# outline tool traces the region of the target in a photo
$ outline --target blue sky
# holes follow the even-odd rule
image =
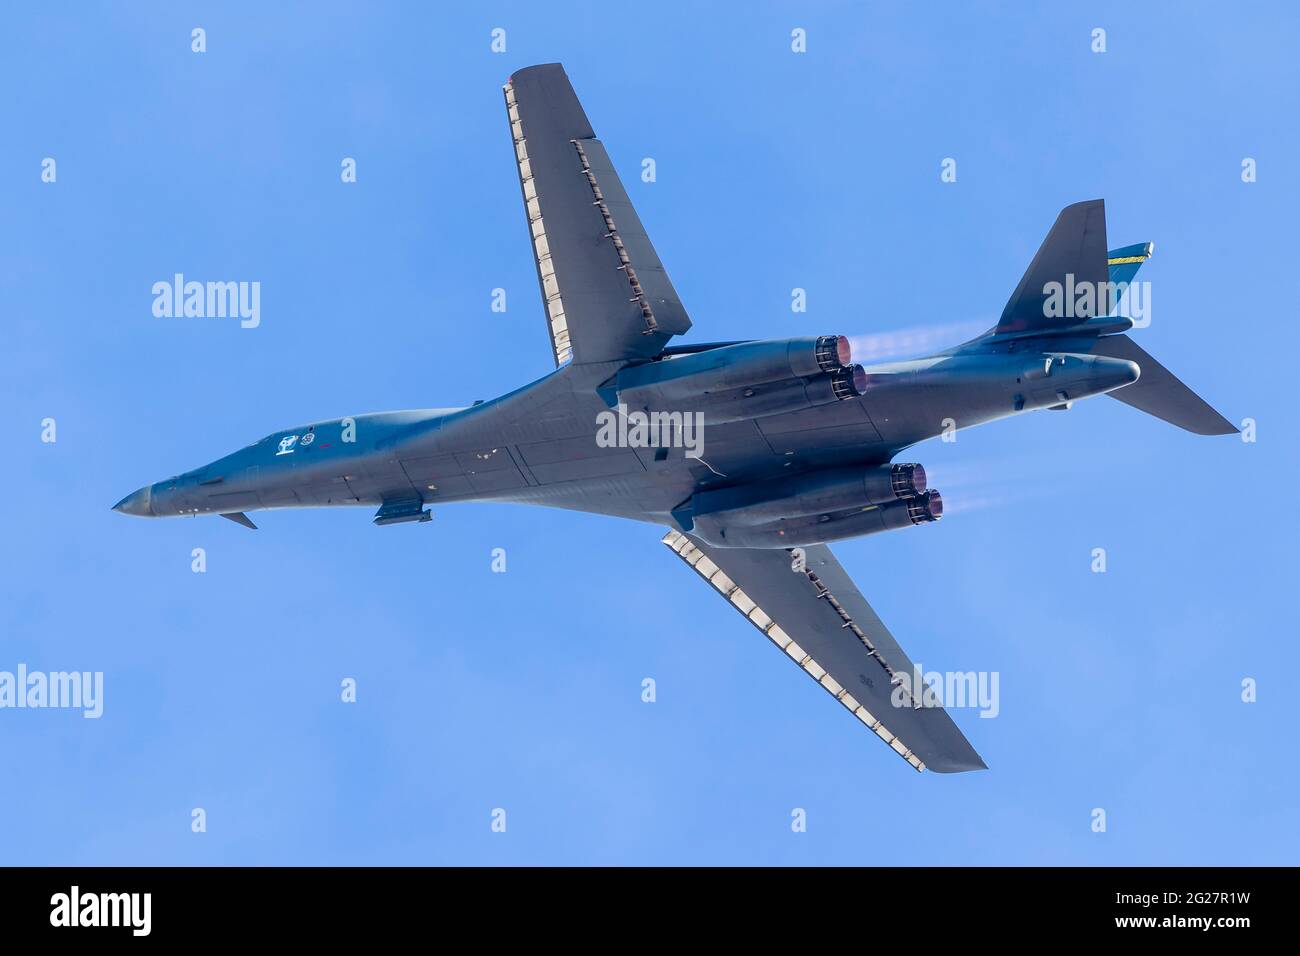
[[[104,717],[63,710],[0,710],[0,863],[13,864],[1058,864],[1296,863],[1294,554],[1294,254],[1298,16],[1291,4],[766,4],[732,10],[700,4],[405,6],[126,3],[7,6],[0,35],[4,147],[0,152],[0,436],[6,449],[0,669],[104,671]],[[1136,340],[1236,421],[1256,419],[1258,442],[1193,437],[1105,397],[968,431],[915,449],[951,507],[940,525],[837,545],[836,552],[905,647],[929,669],[998,671],[1001,714],[954,713],[992,770],[956,776],[917,775],[815,687],[660,544],[654,527],[506,504],[446,506],[431,524],[375,528],[366,509],[265,512],[256,533],[215,518],[143,522],[108,511],[133,488],[213,459],[281,426],[368,411],[469,404],[540,377],[552,367],[499,89],[514,68],[562,60],[693,317],[693,341],[930,330],[994,320],[1061,206],[1104,196],[1112,247],[1151,239],[1152,324]],[[262,324],[153,317],[151,285],[174,275],[262,282]],[[340,183],[341,158],[357,159],[358,183]],[[807,289],[808,313],[790,312],[791,288]],[[358,703],[339,702],[342,678],[358,681]],[[807,29],[808,53],[790,52],[792,28]],[[957,159],[957,183],[939,182],[943,158]],[[190,52],[193,27],[207,29],[207,53]],[[1107,549],[1108,572],[1090,573],[1094,547]],[[506,29],[507,53],[490,52],[492,28]],[[207,573],[190,572],[194,547],[207,549]],[[1258,182],[1241,182],[1242,158],[1257,160]],[[508,312],[489,311],[495,287],[507,289]],[[658,702],[641,702],[642,678],[657,680]],[[657,182],[637,177],[643,157],[656,159]],[[1107,30],[1107,52],[1090,51],[1092,28]],[[496,547],[507,549],[508,573],[490,572]],[[190,832],[194,807],[207,811],[207,833]],[[794,807],[807,810],[807,833],[790,831]],[[57,182],[40,182],[43,158],[56,159]],[[57,443],[40,441],[44,418],[57,420]],[[1245,677],[1258,681],[1258,702],[1240,700]],[[504,835],[488,826],[495,807],[508,812]],[[1091,832],[1095,807],[1107,810],[1107,832]]]

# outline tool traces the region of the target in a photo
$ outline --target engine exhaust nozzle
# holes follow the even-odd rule
[[[840,400],[863,396],[867,389],[867,375],[862,365],[853,365],[836,373],[831,376],[831,387],[836,398]]]
[[[890,476],[892,489],[895,496],[901,499],[911,498],[924,494],[928,488],[926,471],[922,465],[917,463],[896,464],[891,467]]]
[[[837,335],[819,337],[816,343],[815,354],[818,367],[824,372],[832,372],[847,368],[851,363],[851,345],[847,336]]]
[[[922,494],[907,501],[908,516],[913,525],[930,522],[937,521],[943,516],[943,500],[938,490],[928,490]]]

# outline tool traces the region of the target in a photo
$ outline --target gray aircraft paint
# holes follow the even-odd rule
[[[505,89],[533,252],[559,368],[538,381],[474,407],[358,415],[286,428],[199,468],[137,490],[114,507],[136,516],[223,515],[253,528],[246,512],[294,507],[376,507],[376,524],[423,521],[426,505],[463,501],[520,502],[616,516],[669,527],[668,544],[788,654],[797,646],[800,666],[916,767],[947,771],[980,769],[984,764],[941,707],[888,708],[890,680],[913,666],[808,522],[867,529],[872,501],[830,515],[790,516],[790,525],[756,524],[751,516],[708,514],[694,537],[695,506],[731,489],[789,487],[794,501],[800,476],[886,465],[908,447],[945,432],[1107,393],[1197,434],[1227,434],[1236,429],[1125,335],[1132,321],[1101,315],[1048,318],[1038,289],[1068,274],[1101,283],[1106,275],[1105,211],[1101,199],[1073,205],[1062,212],[993,329],[972,341],[933,356],[834,373],[861,389],[822,405],[829,373],[807,364],[808,340],[667,347],[670,338],[692,324],[560,66],[553,64],[518,71]],[[598,417],[630,394],[650,409],[692,411],[715,383],[729,391],[705,430],[702,457],[688,457],[683,448],[604,447],[597,441]],[[798,533],[816,567],[790,574],[791,552],[781,536]],[[746,387],[743,360],[764,380]],[[699,389],[684,388],[678,370],[699,368],[688,377]],[[731,590],[722,590],[716,569],[724,570]],[[743,414],[750,398],[763,413]],[[908,521],[875,522],[891,529]]]

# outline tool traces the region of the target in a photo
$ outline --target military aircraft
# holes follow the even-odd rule
[[[959,772],[987,766],[941,706],[922,688],[903,688],[914,666],[827,546],[827,542],[936,522],[944,505],[920,464],[893,462],[902,450],[942,432],[1105,394],[1197,434],[1229,434],[1237,430],[1126,335],[1134,321],[1111,312],[1151,250],[1149,242],[1108,252],[1103,201],[1081,202],[1063,209],[992,329],[975,339],[929,357],[871,365],[854,364],[848,339],[834,334],[776,340],[668,344],[693,325],[602,145],[559,63],[517,71],[503,88],[528,229],[556,367],[548,376],[500,397],[468,407],[370,414],[285,428],[210,464],[137,490],[113,507],[138,516],[220,515],[253,529],[250,510],[340,505],[376,507],[376,525],[428,521],[427,505],[471,500],[521,502],[617,516],[669,527],[662,541],[810,677],[918,771]]]

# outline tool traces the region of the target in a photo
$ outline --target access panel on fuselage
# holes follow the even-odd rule
[[[758,419],[758,427],[774,453],[783,455],[790,452],[797,454],[825,449],[872,445],[881,442],[881,437],[859,400],[847,400],[832,405]]]
[[[454,453],[454,457],[475,493],[486,493],[526,487],[527,482],[514,460],[508,447],[504,445]]]
[[[633,449],[622,447],[600,447],[597,443],[595,429],[586,434],[550,441],[518,445],[517,450],[521,459],[540,484],[604,477],[643,472],[644,467]]]
[[[402,459],[400,463],[410,482],[426,500],[447,496],[461,496],[471,494],[476,490],[453,454],[442,454],[422,457]]]

